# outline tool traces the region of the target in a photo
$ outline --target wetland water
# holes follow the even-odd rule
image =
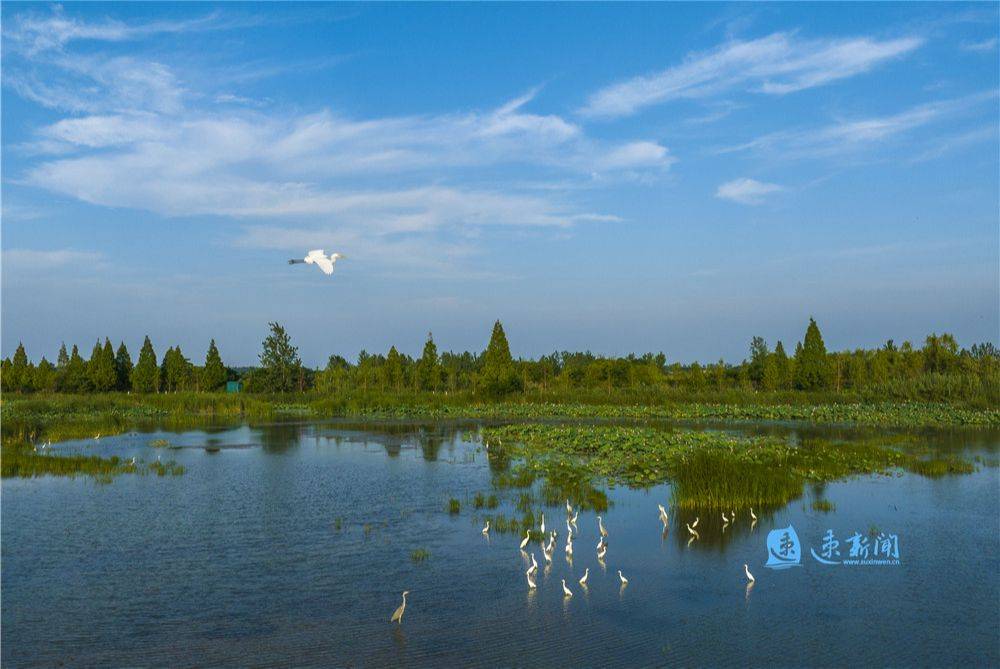
[[[1000,488],[995,465],[964,476],[863,476],[806,489],[802,498],[760,517],[752,532],[746,511],[722,534],[721,519],[701,518],[701,539],[689,545],[687,530],[673,513],[669,533],[662,535],[655,504],[669,502],[670,486],[607,490],[611,507],[602,516],[610,534],[605,572],[596,559],[597,526],[593,512],[580,513],[573,565],[564,560],[565,510],[545,507],[546,523],[560,532],[550,571],[539,570],[537,592],[528,592],[517,534],[481,536],[484,516],[512,509],[517,491],[497,491],[500,509],[473,509],[473,495],[491,492],[491,472],[474,423],[401,424],[305,423],[169,433],[157,431],[58,444],[61,451],[178,461],[187,469],[182,477],[120,476],[107,485],[88,478],[5,479],[2,484],[2,659],[4,667],[65,666],[610,666],[997,665],[1000,624]],[[808,554],[831,528],[846,554],[848,536],[873,529],[898,536],[900,566],[823,566]],[[923,442],[948,453],[996,459],[1000,436],[997,431],[921,432]],[[804,550],[801,567],[777,571],[766,568],[768,531],[793,524]],[[725,429],[797,436],[795,425],[742,425]],[[402,627],[388,623],[404,589],[411,591]],[[830,514],[812,510],[811,501],[820,496],[836,505]],[[758,581],[747,591],[743,564],[747,563]],[[576,596],[564,600],[560,580],[565,577]],[[576,582],[587,567],[591,571],[586,593]],[[461,514],[446,512],[451,497],[461,500]],[[415,548],[430,551],[424,562],[410,559]],[[623,591],[618,584],[618,568],[631,580]],[[151,448],[158,438],[181,448]]]

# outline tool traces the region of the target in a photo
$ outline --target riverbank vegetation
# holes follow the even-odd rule
[[[144,341],[135,364],[124,342],[115,349],[109,339],[97,342],[86,360],[75,344],[69,352],[64,344],[52,364],[44,355],[37,363],[30,361],[23,345],[1,363],[0,380],[4,394],[71,394],[91,396],[115,392],[148,395],[162,393],[215,396],[230,381],[241,381],[245,395],[323,396],[335,405],[370,397],[395,398],[424,405],[494,401],[545,401],[561,403],[654,405],[679,400],[728,404],[821,404],[898,401],[943,403],[974,408],[1000,407],[1000,351],[990,342],[961,348],[951,334],[930,334],[921,345],[888,340],[881,348],[828,352],[817,324],[811,318],[803,338],[788,351],[780,340],[771,348],[762,337],[751,338],[747,358],[739,362],[672,362],[664,352],[612,357],[585,352],[557,352],[534,359],[513,359],[502,324],[495,322],[489,343],[483,352],[440,352],[429,334],[421,355],[415,359],[391,347],[385,355],[361,352],[354,363],[334,353],[321,370],[304,366],[288,332],[279,324],[271,323],[256,367],[226,367],[214,340],[210,342],[202,364],[195,364],[176,346],[169,347],[159,360],[149,336]]]
[[[665,430],[639,426],[591,425],[514,424],[483,429],[483,439],[491,444],[488,450],[491,466],[495,468],[494,483],[498,488],[531,488],[537,480],[543,480],[542,501],[546,506],[559,506],[567,499],[580,508],[600,510],[608,504],[600,496],[601,483],[646,487],[670,481],[675,509],[729,511],[753,507],[764,510],[779,507],[802,496],[805,484],[831,481],[859,474],[890,474],[905,470],[924,476],[971,473],[975,465],[959,458],[931,459],[918,449],[908,448],[908,436],[846,441],[810,439],[794,444],[783,438],[736,436],[714,431]]]

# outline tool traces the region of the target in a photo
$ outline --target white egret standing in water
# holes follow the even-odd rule
[[[573,516],[571,520],[572,525],[576,526],[577,524],[577,520],[579,515],[579,511],[576,511]]]
[[[537,585],[532,572],[530,568],[526,573],[526,577],[529,589],[536,589]]]
[[[659,517],[665,529],[669,526],[669,518],[665,508],[662,504],[658,504],[659,513]]]
[[[628,585],[629,581],[626,577],[624,577],[621,570],[619,568],[618,573],[621,583],[623,586]]]
[[[728,524],[729,520],[726,516],[724,511],[723,513],[722,511],[722,518],[724,523],[727,524]]]
[[[597,516],[598,523],[599,527],[599,531],[602,537],[607,537],[608,534],[603,524],[601,516]]]
[[[750,507],[750,516],[754,522],[755,521],[757,520],[757,516],[754,513],[752,507]]]
[[[754,577],[749,570],[747,564],[744,564],[745,575],[750,583],[756,582]]]
[[[697,526],[700,520],[700,517],[696,517],[695,521],[689,526],[693,528]]]
[[[566,503],[566,511],[568,516],[572,516],[573,512],[573,508],[570,504],[569,500],[567,498]]]
[[[402,604],[396,609],[392,615],[390,622],[396,622],[401,625],[402,618],[405,610],[406,604],[406,598],[410,591],[404,591],[402,594]]]
[[[585,569],[585,571],[584,575],[578,581],[581,586],[586,587],[588,578],[589,576],[589,567]]]
[[[482,531],[482,535],[486,536],[488,535],[490,528],[490,522],[488,519]]]
[[[519,547],[522,551],[530,540],[530,530],[526,530],[526,535],[524,539],[520,542],[520,545]]]
[[[287,264],[314,264],[326,274],[332,276],[335,263],[340,259],[346,257],[339,253],[333,253],[327,258],[323,249],[312,250],[302,259],[290,259]]]
[[[534,553],[532,553],[531,556],[532,565],[529,569],[530,572],[533,573],[537,572],[538,566]]]
[[[699,536],[698,532],[694,530],[692,526],[690,524],[686,524],[687,529],[691,535],[692,539],[699,537]]]
[[[561,579],[563,591],[565,597],[572,597],[573,595],[572,591],[568,588],[566,584],[565,579]]]

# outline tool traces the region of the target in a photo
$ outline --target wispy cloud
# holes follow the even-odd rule
[[[983,93],[922,104],[892,115],[849,120],[841,120],[825,126],[803,129],[788,130],[767,134],[745,143],[720,149],[716,153],[729,153],[747,151],[762,151],[774,153],[786,158],[796,159],[840,155],[856,151],[868,146],[887,141],[919,128],[969,111],[980,105],[997,100],[997,91],[988,91]]]
[[[11,270],[15,269],[21,272],[28,270],[36,270],[40,272],[45,272],[53,269],[67,267],[75,267],[86,270],[102,266],[104,259],[103,254],[95,252],[83,251],[72,249],[35,249],[16,248],[12,249],[4,249],[2,254],[4,267]]]
[[[245,17],[235,18],[231,15],[226,17],[217,11],[194,19],[172,21],[166,20],[136,23],[130,23],[110,18],[94,21],[83,21],[66,15],[61,6],[55,5],[49,13],[26,12],[15,15],[4,29],[3,34],[8,46],[31,56],[35,56],[42,52],[59,50],[73,41],[92,41],[119,42],[143,39],[154,35],[209,30],[229,29],[258,24],[258,19]]]
[[[85,23],[56,12],[53,16],[17,18],[10,27],[20,59],[5,70],[6,83],[23,97],[68,115],[37,130],[35,139],[17,148],[35,160],[12,180],[97,205],[147,210],[167,217],[209,215],[247,221],[242,243],[289,249],[304,243],[321,245],[350,244],[367,248],[369,257],[399,256],[417,235],[446,259],[465,258],[482,228],[568,228],[577,224],[618,222],[617,214],[578,203],[579,182],[595,184],[608,177],[626,178],[663,172],[676,160],[665,146],[652,139],[599,140],[589,135],[582,126],[557,114],[539,114],[530,110],[541,89],[535,88],[491,109],[408,116],[353,118],[328,108],[315,111],[271,111],[233,89],[211,90],[195,68],[187,67],[183,81],[173,66],[137,56],[108,56],[104,51],[82,53],[72,46],[82,40],[120,41],[227,24],[218,13],[193,22],[129,24],[113,21]],[[535,188],[535,183],[569,183],[565,188]]]
[[[962,50],[981,53],[989,53],[995,51],[998,45],[998,38],[992,38],[977,42],[966,42],[961,45]]]
[[[905,37],[881,41],[870,37],[804,40],[790,33],[776,33],[763,38],[746,41],[730,41],[711,51],[691,54],[680,64],[650,75],[637,77],[603,88],[591,96],[581,113],[592,117],[617,117],[631,115],[648,106],[685,98],[701,98],[732,90],[742,90],[765,94],[780,95],[823,85],[863,73],[889,60],[900,57],[918,48],[924,41],[918,37]]]
[[[747,205],[756,205],[763,204],[767,196],[782,191],[784,187],[773,183],[761,182],[751,178],[739,178],[720,185],[717,189],[715,197]]]

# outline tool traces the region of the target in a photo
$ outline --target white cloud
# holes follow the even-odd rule
[[[104,258],[103,254],[92,252],[69,249],[49,249],[43,250],[17,248],[13,249],[5,249],[2,254],[4,268],[8,270],[15,269],[19,271],[33,270],[44,272],[57,268],[73,266],[82,269],[91,269],[102,265]]]
[[[998,45],[998,38],[992,38],[977,42],[966,42],[961,45],[962,50],[981,53],[989,53],[995,51]]]
[[[829,125],[816,128],[788,130],[768,134],[743,144],[719,149],[717,153],[728,153],[744,151],[767,151],[777,153],[783,157],[796,159],[833,156],[856,151],[876,143],[884,142],[916,129],[968,111],[978,105],[998,99],[996,90],[964,97],[921,104],[895,114],[852,120],[841,120]]]
[[[768,195],[782,191],[783,187],[777,184],[762,182],[749,178],[740,178],[722,184],[718,187],[715,197],[747,205],[758,205],[763,203]]]
[[[580,113],[594,117],[617,117],[633,114],[645,107],[683,98],[700,98],[734,89],[779,95],[823,85],[869,71],[878,64],[903,55],[919,47],[924,41],[916,36],[882,41],[868,38],[802,40],[789,33],[776,33],[759,39],[747,41],[731,41],[711,51],[689,55],[683,63],[651,75],[637,77],[603,88],[592,95]]]

